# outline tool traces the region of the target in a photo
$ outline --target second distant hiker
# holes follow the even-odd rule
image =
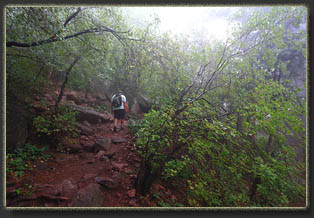
[[[125,104],[127,103],[126,98],[122,93],[122,91],[120,91],[114,95],[113,96],[111,100],[111,110],[114,114],[114,126],[113,131],[116,132],[118,127],[118,121],[120,121],[120,128],[123,129],[125,116]]]

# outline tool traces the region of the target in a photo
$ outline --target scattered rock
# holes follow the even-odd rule
[[[109,157],[107,158],[112,158],[115,154],[117,152],[110,150],[112,151],[106,151],[104,155],[105,156]]]
[[[94,178],[98,175],[96,174],[85,174],[83,177],[84,180],[88,180],[92,178]]]
[[[97,158],[95,159],[102,159],[104,157],[105,151],[102,150],[98,152],[95,157]]]
[[[89,135],[93,135],[93,133],[94,133],[92,128],[81,124],[80,123],[76,123],[75,126],[80,130],[82,134],[89,136]]]
[[[77,153],[81,152],[82,148],[82,146],[78,144],[72,144],[70,145],[69,145],[68,149],[70,153]]]
[[[72,92],[68,93],[65,94],[67,100],[73,101],[76,103],[74,104],[80,105],[81,103],[81,102],[78,97],[76,93]]]
[[[108,113],[100,113],[93,110],[95,109],[88,107],[81,106],[75,105],[68,105],[74,110],[78,112],[77,116],[77,120],[80,122],[87,121],[92,124],[96,124],[100,122],[99,121],[106,123],[107,122],[111,122],[113,119],[112,115]]]
[[[129,169],[125,169],[125,173],[129,174],[129,175],[133,173],[133,170],[128,168]]]
[[[83,123],[85,126],[90,127],[91,125],[88,121],[84,120]]]
[[[158,189],[165,191],[166,190],[165,187],[159,184],[157,184]]]
[[[120,180],[124,178],[124,175],[122,173],[118,172],[114,172],[112,176],[113,180],[114,179]]]
[[[111,140],[113,142],[111,143],[117,144],[127,142],[127,140],[123,138],[115,138]]]
[[[80,141],[86,142],[90,140],[89,137],[88,137],[84,135],[83,134],[80,138]]]
[[[57,153],[54,155],[55,157],[56,162],[63,162],[67,160],[68,159],[68,155],[64,153]]]
[[[60,185],[56,187],[55,191],[55,195],[59,195],[71,198],[75,198],[78,190],[78,188],[77,186],[73,184],[71,180],[64,180]]]
[[[99,185],[94,183],[91,183],[86,187],[79,190],[77,194],[77,198],[75,199],[71,205],[71,206],[76,207],[100,207],[104,205],[104,200],[102,192]]]
[[[107,156],[103,156],[100,160],[102,160],[106,163],[108,163],[110,161],[108,157]]]
[[[89,152],[94,152],[95,148],[95,144],[91,143],[87,143],[85,144],[81,144],[83,148],[84,151]]]
[[[47,169],[48,166],[47,163],[41,162],[39,161],[35,163],[36,168],[40,170],[43,170]]]
[[[136,193],[136,190],[134,189],[132,189],[128,191],[128,196],[131,198],[135,197]]]
[[[136,207],[137,206],[136,201],[137,200],[133,199],[129,202],[129,206]]]
[[[89,164],[93,164],[95,161],[95,159],[90,159],[92,160],[89,160],[85,163]]]
[[[113,189],[118,187],[119,186],[119,182],[113,180],[113,179],[106,177],[96,177],[95,179],[96,183],[100,184],[101,185],[110,189]]]
[[[107,138],[101,137],[97,137],[99,138],[95,138],[95,144],[99,146],[106,151],[108,151],[111,147],[110,140]]]
[[[128,164],[120,163],[121,164],[117,163],[112,163],[112,168],[113,170],[122,171],[123,167],[128,166]]]

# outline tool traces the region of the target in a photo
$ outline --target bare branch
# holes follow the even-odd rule
[[[66,26],[72,19],[76,17],[81,10],[80,6],[77,10],[77,11],[67,18],[63,25],[65,28]]]

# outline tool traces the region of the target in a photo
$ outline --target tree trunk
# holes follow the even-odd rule
[[[136,190],[138,194],[144,195],[148,192],[152,184],[155,179],[155,175],[153,175],[151,171],[152,171],[150,164],[146,162],[142,162],[140,168],[135,185]]]
[[[257,177],[255,177],[252,185],[250,189],[250,199],[251,201],[255,201],[256,199],[257,185],[260,184],[261,184],[261,179],[258,175]]]
[[[73,67],[77,62],[78,61],[80,57],[76,57],[75,59],[66,72],[65,80],[64,81],[61,87],[59,95],[57,100],[55,104],[54,114],[55,112],[56,114],[58,107],[58,105],[61,100],[62,99],[65,86],[67,84],[68,80],[68,78]]]
[[[271,147],[273,139],[272,135],[269,135],[268,140],[268,142],[266,146],[266,151],[269,155],[271,151]]]
[[[36,76],[34,80],[36,82],[40,75],[45,65],[43,65],[40,69]]]

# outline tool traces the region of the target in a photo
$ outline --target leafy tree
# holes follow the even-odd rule
[[[212,47],[210,56],[205,56],[195,76],[188,80],[181,92],[177,93],[174,103],[158,111],[151,111],[146,117],[141,129],[137,133],[138,139],[137,144],[139,152],[143,159],[136,186],[139,192],[143,194],[147,193],[152,183],[159,179],[161,174],[165,178],[179,179],[183,175],[187,178],[189,204],[193,206],[283,206],[304,196],[304,188],[299,184],[298,177],[302,172],[298,169],[304,169],[304,164],[296,159],[294,147],[289,146],[286,137],[290,135],[300,134],[300,146],[305,148],[304,125],[300,118],[305,112],[305,105],[298,105],[295,91],[286,88],[275,80],[268,80],[267,71],[263,70],[260,63],[260,54],[266,52],[269,44],[279,44],[282,37],[281,31],[284,25],[277,29],[278,24],[293,19],[287,16],[288,11],[299,11],[293,8],[277,8],[270,10],[253,12],[246,23],[234,31],[233,38],[223,43],[218,43]],[[192,161],[191,167],[181,167],[186,166]],[[263,22],[266,16],[269,22]],[[248,189],[247,182],[250,184]]]

